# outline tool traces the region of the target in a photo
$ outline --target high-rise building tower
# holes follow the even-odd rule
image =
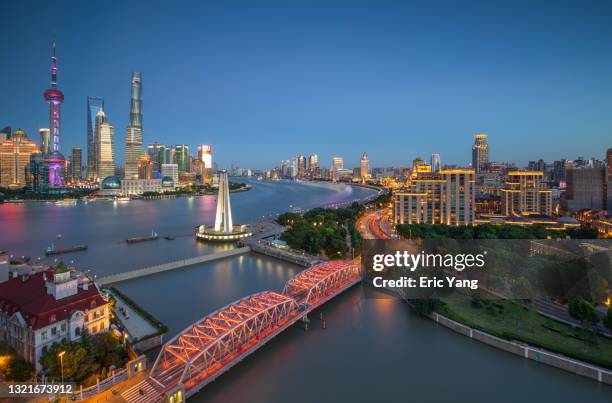
[[[97,150],[98,140],[96,137],[96,116],[100,109],[104,110],[104,98],[100,97],[93,97],[87,96],[87,103],[86,117],[87,125],[87,178],[91,180],[95,179],[97,176],[97,156],[98,152]]]
[[[63,180],[62,175],[64,171],[65,159],[60,151],[61,105],[64,99],[64,93],[57,88],[57,64],[55,39],[52,46],[51,79],[51,87],[44,92],[43,97],[49,105],[49,119],[50,141],[49,153],[46,155],[44,160],[48,167],[49,171],[49,179],[48,183],[49,187],[59,187],[63,186]]]
[[[82,158],[82,153],[81,148],[74,147],[76,148],[72,148],[71,165],[71,175],[74,180],[81,180]]]
[[[101,108],[96,116],[96,124],[97,152],[97,177],[101,182],[106,178],[110,176],[115,176],[114,142],[114,127],[108,123],[107,118],[103,110]]]
[[[606,207],[608,214],[612,214],[612,147],[607,149],[606,157],[607,167],[607,178],[606,182],[607,192],[607,207]]]
[[[142,102],[142,89],[141,74],[133,71],[131,81],[130,121],[126,131],[126,143],[125,166],[125,178],[130,179],[138,178],[139,174],[138,162],[143,152],[142,144],[143,142],[142,131],[142,121],[143,115]]]
[[[442,168],[441,165],[441,159],[440,154],[432,154],[431,159],[431,166],[432,172],[437,172]]]
[[[318,165],[318,156],[315,154],[311,155],[310,154],[308,168],[311,173],[315,171],[317,169]]]
[[[41,128],[40,130],[39,128],[40,142],[40,146],[41,152],[45,155],[49,153],[50,149],[50,129],[48,128]]]
[[[0,187],[20,188],[26,185],[26,166],[29,164],[31,155],[41,153],[36,144],[28,139],[27,135],[23,130],[19,129],[12,134],[11,138],[0,142]]]
[[[482,172],[485,166],[489,161],[489,146],[487,141],[488,135],[486,134],[475,134],[474,137],[475,140],[472,149],[472,168],[478,173]]]
[[[306,171],[306,160],[305,156],[301,155],[300,155],[298,156],[297,157],[297,177],[301,179],[305,177]]]
[[[369,178],[370,172],[369,159],[367,153],[364,152],[360,161],[360,178],[363,182]]]
[[[188,172],[189,168],[189,159],[188,161],[189,153],[189,148],[186,144],[174,145],[175,161],[178,166],[180,172]]]

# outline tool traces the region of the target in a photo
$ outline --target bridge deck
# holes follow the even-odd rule
[[[150,376],[155,385],[163,386],[165,393],[174,390],[179,386],[183,388],[186,398],[197,392],[276,336],[315,309],[359,282],[361,278],[360,266],[352,261],[331,261],[317,265],[298,274],[287,283],[282,294],[270,291],[249,296],[216,311],[190,326],[163,346],[151,371]]]

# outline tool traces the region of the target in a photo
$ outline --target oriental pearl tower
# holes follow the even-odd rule
[[[44,92],[44,98],[49,105],[49,118],[50,140],[51,144],[49,153],[43,158],[49,170],[48,187],[63,187],[63,177],[65,163],[65,159],[60,150],[60,135],[61,119],[60,106],[64,99],[63,92],[57,88],[57,65],[55,39],[53,41],[53,47],[51,67],[51,87]]]

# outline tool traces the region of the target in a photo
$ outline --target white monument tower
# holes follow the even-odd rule
[[[230,199],[229,178],[228,173],[224,171],[219,173],[219,186],[214,227],[207,227],[204,225],[200,225],[196,233],[197,239],[214,242],[231,242],[253,235],[248,230],[246,225],[233,225]]]
[[[231,233],[233,229],[231,206],[230,202],[229,181],[227,172],[221,172],[219,175],[219,188],[217,202],[215,223],[214,230],[220,232]]]

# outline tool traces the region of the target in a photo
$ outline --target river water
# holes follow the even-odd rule
[[[198,402],[326,402],[611,402],[612,387],[497,350],[459,335],[428,320],[417,317],[399,300],[365,298],[361,287],[355,287],[324,306],[312,316],[312,323],[308,332],[295,325],[208,386],[190,400]],[[90,245],[89,251],[65,256],[100,275],[210,252],[217,248],[194,242],[190,228],[200,223],[210,223],[214,210],[214,196],[157,201],[134,201],[124,204],[98,202],[67,207],[45,204],[0,205],[0,249],[36,257],[60,233],[67,245],[82,243]],[[281,290],[286,281],[300,271],[300,267],[256,254],[250,254],[120,283],[116,286],[169,326],[168,339],[193,322],[222,306],[252,293],[268,290]],[[295,207],[307,209],[316,205],[347,201],[370,194],[370,190],[339,185],[253,181],[252,191],[232,194],[235,221],[246,222]],[[128,246],[120,241],[128,237],[145,235],[152,230],[177,237],[174,241],[161,240]],[[322,330],[318,316],[322,311],[328,328]]]

